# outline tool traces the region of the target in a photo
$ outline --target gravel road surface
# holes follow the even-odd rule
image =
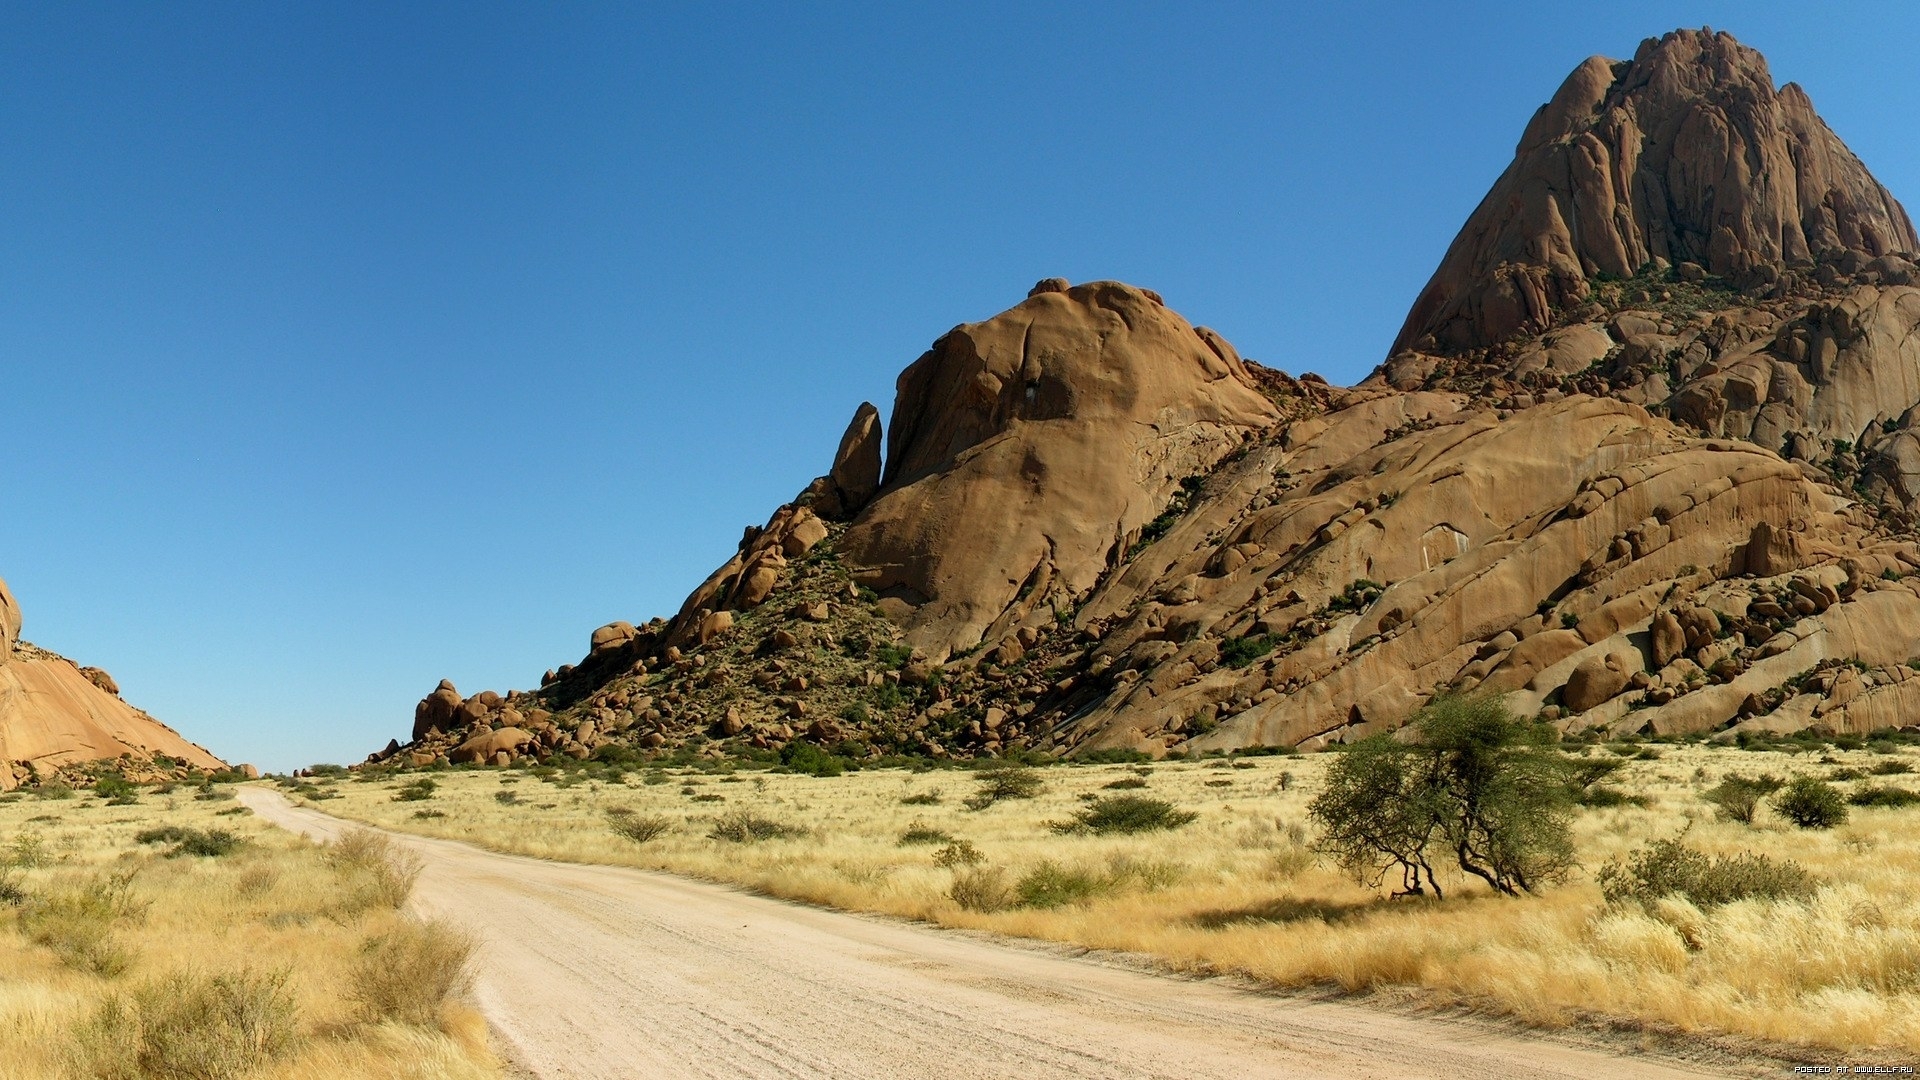
[[[1490,1022],[1415,1015],[1361,1004],[1248,992],[1225,983],[1160,976],[1117,961],[788,903],[672,875],[496,854],[452,841],[391,834],[426,860],[413,901],[420,914],[454,920],[481,938],[475,998],[516,1067],[543,1080],[607,1080],[611,1078],[1141,1078],[1245,1080],[1252,1077],[1659,1078],[1726,1074],[1605,1044],[1535,1036]],[[358,826],[291,803],[269,788],[242,788],[239,799],[269,822],[322,840]]]

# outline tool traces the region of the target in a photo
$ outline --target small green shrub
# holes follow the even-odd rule
[[[846,770],[846,761],[810,743],[797,740],[787,744],[781,751],[780,757],[783,767],[791,772],[820,777],[834,777],[842,775]]]
[[[1754,777],[1728,775],[1717,785],[1704,794],[1704,798],[1715,805],[1728,820],[1751,825],[1761,800],[1781,787],[1783,783],[1779,778],[1769,775]]]
[[[1132,790],[1143,789],[1147,787],[1147,783],[1145,779],[1138,777],[1125,777],[1103,784],[1103,789],[1110,790]]]
[[[1665,896],[1681,895],[1702,909],[1746,899],[1777,900],[1803,900],[1812,896],[1818,884],[1799,864],[1789,861],[1777,862],[1764,855],[1745,853],[1734,856],[1711,857],[1685,846],[1678,838],[1657,841],[1623,860],[1611,860],[1596,876],[1607,901],[1648,903]]]
[[[1282,639],[1278,634],[1262,634],[1229,639],[1220,648],[1220,663],[1228,668],[1240,669],[1250,666],[1256,661],[1272,652]]]
[[[938,805],[941,801],[942,797],[938,791],[930,791],[917,793],[903,797],[900,801],[901,805],[912,806]]]
[[[1041,777],[1030,767],[1015,765],[997,765],[979,770],[975,778],[980,786],[976,794],[968,798],[964,804],[970,810],[983,810],[1002,799],[1032,799],[1045,788]]]
[[[436,781],[430,777],[421,777],[406,784],[394,794],[392,801],[403,802],[425,801],[433,798],[437,785]]]
[[[1850,795],[1847,800],[1850,805],[1859,807],[1902,808],[1920,802],[1920,794],[1908,790],[1889,786],[1875,785],[1861,788]]]
[[[103,774],[96,779],[93,790],[96,795],[107,800],[110,805],[129,805],[137,802],[138,789],[121,774],[112,772]]]
[[[1014,889],[1019,905],[1029,907],[1050,908],[1088,900],[1110,889],[1110,883],[1101,877],[1082,870],[1065,868],[1049,861],[1038,864],[1016,883]]]
[[[1838,791],[1826,782],[1809,777],[1802,777],[1794,780],[1777,794],[1772,804],[1775,810],[1798,827],[1816,829],[1830,828],[1845,821],[1848,815],[1847,805]]]
[[[15,836],[8,848],[4,858],[0,858],[0,864],[30,869],[46,866],[53,860],[43,837],[38,832],[24,832]]]
[[[241,838],[223,829],[203,830],[191,827],[165,826],[144,830],[136,834],[135,841],[141,844],[173,844],[172,848],[164,853],[164,857],[173,858],[188,855],[207,857],[217,857],[229,854],[243,843]]]
[[[1199,816],[1196,812],[1180,810],[1165,800],[1133,795],[1117,795],[1099,798],[1076,813],[1074,821],[1055,825],[1056,832],[1089,831],[1101,835],[1116,833],[1129,834],[1179,828],[1194,821]]]
[[[716,819],[709,833],[710,838],[733,843],[748,843],[774,839],[797,837],[805,834],[806,830],[759,816],[749,811],[738,810]]]
[[[950,869],[981,864],[984,860],[984,854],[972,843],[963,839],[955,839],[934,854],[934,860],[937,865]]]
[[[1875,763],[1870,769],[1869,774],[1877,776],[1901,775],[1913,773],[1913,768],[1909,763],[1899,760],[1887,760]]]
[[[898,841],[899,846],[946,844],[953,842],[955,838],[944,830],[934,828],[916,821],[902,833]]]
[[[636,815],[624,808],[615,808],[608,811],[609,825],[615,833],[637,844],[643,844],[653,841],[671,830],[671,824],[666,818]],[[620,814],[614,811],[627,811]]]

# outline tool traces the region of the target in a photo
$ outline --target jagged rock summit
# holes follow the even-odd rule
[[[1580,65],[1525,128],[1512,163],[1466,223],[1408,316],[1392,351],[1460,352],[1547,331],[1561,313],[1585,303],[1595,279],[1631,277],[1658,259],[1747,286],[1855,255],[1865,262],[1896,254],[1909,261],[1920,246],[1908,214],[1816,114],[1806,93],[1792,82],[1776,90],[1765,59],[1724,32],[1680,30],[1643,43],[1630,63],[1594,56]]]
[[[878,409],[858,410],[827,473],[755,529],[671,619],[600,627],[582,661],[547,673],[539,690],[470,697],[444,683],[420,705],[406,759],[505,762],[629,746],[646,751],[763,754],[806,742],[847,754],[965,755],[1120,748],[1163,754],[1277,744],[1314,748],[1394,728],[1440,691],[1483,691],[1572,735],[1866,733],[1920,718],[1920,548],[1911,517],[1920,479],[1920,302],[1908,216],[1826,128],[1796,86],[1775,91],[1763,60],[1722,33],[1680,31],[1644,45],[1631,63],[1588,60],[1528,126],[1518,154],[1415,305],[1396,351],[1364,384],[1346,390],[1244,361],[1219,335],[1190,325],[1144,288],[1049,279],[1001,316],[955,328],[901,375],[882,460]]]
[[[178,768],[223,771],[228,765],[143,711],[122,700],[114,680],[100,668],[86,667],[21,640],[22,612],[4,582],[0,580],[0,790],[9,790],[37,777],[51,777],[63,768],[101,761],[120,761],[134,776],[161,775]],[[155,765],[156,757],[164,757],[171,763]]]

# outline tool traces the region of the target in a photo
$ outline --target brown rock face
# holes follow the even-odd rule
[[[416,706],[413,730],[413,739],[420,740],[431,730],[450,731],[454,725],[454,719],[464,700],[450,680],[443,679],[435,690],[428,695]]]
[[[1818,117],[1803,89],[1791,83],[1776,91],[1764,57],[1721,32],[1682,30],[1644,42],[1630,63],[1594,57],[1581,64],[1526,127],[1513,162],[1466,224],[1410,313],[1392,351],[1459,352],[1550,329],[1557,313],[1583,303],[1596,276],[1629,277],[1657,259],[1739,282],[1856,253],[1866,260],[1920,249],[1906,212]]]
[[[882,449],[880,417],[877,407],[863,401],[842,437],[829,474],[817,480],[809,490],[814,497],[813,509],[827,518],[846,519],[861,510],[877,493],[881,481]]]
[[[971,646],[1035,615],[1084,593],[1122,556],[1140,529],[1166,508],[1184,477],[1203,473],[1279,414],[1254,387],[1238,355],[1216,335],[1200,333],[1145,291],[1109,281],[1036,294],[999,317],[955,329],[900,375],[883,490],[848,530],[842,547],[859,580],[895,605],[911,641],[936,652]]]
[[[162,754],[198,769],[223,769],[225,763],[154,718],[120,699],[112,678],[99,668],[82,668],[70,660],[20,640],[21,612],[4,583],[0,580],[0,790],[8,790],[33,777],[64,766],[126,757],[146,762]]]

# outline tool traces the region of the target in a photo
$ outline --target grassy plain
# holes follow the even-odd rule
[[[382,842],[319,847],[252,819],[225,788],[206,793],[182,785],[166,793],[140,788],[134,802],[114,805],[90,791],[49,799],[18,792],[0,797],[0,1080],[99,1077],[108,1080],[178,1077],[272,1080],[326,1076],[406,1080],[481,1080],[499,1075],[480,1016],[452,1001],[383,993],[379,972],[405,968],[428,994],[456,983],[465,946],[454,932],[409,922],[396,910],[412,880],[389,863]]]
[[[967,771],[866,770],[832,778],[755,771],[641,770],[625,774],[507,770],[438,771],[425,798],[396,799],[418,776],[326,780],[307,790],[321,808],[352,819],[538,857],[665,870],[728,882],[783,898],[1150,956],[1182,971],[1238,973],[1275,986],[1394,992],[1426,1002],[1466,1006],[1545,1026],[1596,1023],[1859,1051],[1878,1048],[1907,1060],[1920,1048],[1920,809],[1853,808],[1849,822],[1829,830],[1797,829],[1766,808],[1748,826],[1723,819],[1702,794],[1727,774],[1869,775],[1837,784],[1844,793],[1866,784],[1917,789],[1915,749],[1758,751],[1702,746],[1621,746],[1583,751],[1625,761],[1607,783],[1646,803],[1577,810],[1574,827],[1581,867],[1565,882],[1523,899],[1502,898],[1458,874],[1443,878],[1448,900],[1383,900],[1314,856],[1306,809],[1330,757],[1316,756],[1043,768],[1038,796],[966,809],[981,784]],[[1821,885],[1810,901],[1739,901],[1702,910],[1682,898],[1609,905],[1594,878],[1607,862],[1676,835],[1707,855],[1753,852],[1800,863]],[[1056,830],[1097,797],[1151,795],[1199,816],[1174,830],[1115,836]],[[727,816],[745,812],[794,833],[747,842],[715,838]],[[956,861],[948,838],[971,845],[980,862]]]

